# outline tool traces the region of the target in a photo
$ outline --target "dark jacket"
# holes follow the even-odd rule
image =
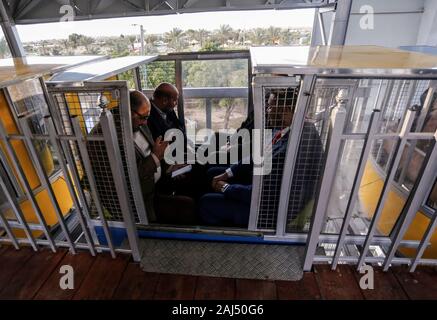
[[[148,122],[148,126],[150,130],[154,140],[160,136],[165,137],[165,133],[170,129],[178,129],[184,133],[184,137],[186,135],[185,130],[185,126],[179,119],[176,114],[174,110],[167,112],[167,118],[165,121],[156,109],[157,108],[151,100],[152,105]]]
[[[156,221],[156,214],[154,208],[155,184],[154,178],[154,174],[157,170],[156,163],[151,155],[144,157],[139,150],[135,146],[137,165],[138,171],[141,188],[146,211],[150,221]],[[154,142],[151,132],[147,126],[140,127],[140,132],[143,134],[150,145],[150,148],[153,148]],[[160,168],[163,175],[165,173],[164,168]]]

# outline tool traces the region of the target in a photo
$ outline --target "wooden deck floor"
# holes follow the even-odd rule
[[[54,253],[46,249],[36,254],[27,247],[17,251],[10,247],[0,247],[0,299],[176,299],[190,300],[195,299],[364,299],[437,299],[437,272],[435,268],[421,267],[413,274],[408,273],[405,267],[397,267],[386,273],[375,269],[375,290],[361,290],[358,284],[360,276],[352,267],[342,265],[335,271],[331,271],[328,265],[316,265],[314,272],[306,273],[300,282],[252,280],[208,277],[198,276],[145,273],[128,256],[119,255],[116,260],[105,254],[93,257],[85,251],[73,256],[64,250]],[[71,265],[75,271],[75,290],[62,290],[59,286],[60,275],[59,270],[62,265]]]

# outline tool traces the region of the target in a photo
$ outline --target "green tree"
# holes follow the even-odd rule
[[[279,44],[280,39],[281,35],[281,29],[276,27],[270,26],[265,32],[265,36],[268,44],[273,45]]]
[[[194,61],[186,62],[183,69],[183,83],[184,87],[248,87],[247,68],[247,64],[245,60],[237,59],[235,60],[200,61]],[[223,128],[229,128],[230,116],[237,105],[242,103],[241,99],[224,98],[219,100],[218,104],[220,108],[225,108],[225,113],[223,121]]]
[[[175,84],[175,63],[171,61],[155,61],[157,62],[150,63],[145,66],[145,72],[146,88],[154,88],[163,82],[167,82]]]
[[[260,45],[264,44],[265,38],[266,38],[265,34],[265,30],[261,28],[256,28],[251,31],[249,37],[253,45]]]
[[[10,53],[8,45],[4,37],[0,38],[0,58],[5,58],[10,56]]]
[[[229,40],[232,37],[233,29],[227,24],[223,24],[225,25],[220,25],[219,29],[215,33],[221,44],[223,47],[226,43],[228,39]]]
[[[87,53],[89,53],[91,49],[91,45],[94,44],[94,38],[83,35],[81,35],[79,42],[80,45],[84,46]]]
[[[216,51],[220,50],[220,45],[216,42],[210,41],[206,41],[202,47],[201,47],[200,51]]]
[[[205,42],[210,34],[207,30],[203,29],[197,29],[199,30],[195,30],[194,36],[195,40],[199,41],[200,47],[203,47]]]
[[[78,47],[80,43],[81,35],[74,33],[69,35],[68,40],[73,48],[77,48]]]
[[[175,51],[181,51],[185,48],[186,44],[185,32],[182,30],[178,28],[173,28],[172,30],[164,34],[164,38],[167,44],[167,46]]]

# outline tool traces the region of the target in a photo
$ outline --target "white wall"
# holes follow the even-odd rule
[[[426,45],[437,46],[437,0],[426,0],[424,6],[424,12],[422,16],[421,22],[418,34],[417,45]]]
[[[425,0],[352,0],[352,4],[345,44],[354,45],[380,45],[388,47],[397,47],[405,45],[416,45],[420,28],[426,29],[426,23],[422,22],[422,18],[424,13]],[[374,30],[361,29],[360,25],[360,19],[364,16],[360,12],[360,8],[365,5],[371,5],[374,11]],[[435,6],[437,0],[430,0],[435,3],[431,6]]]

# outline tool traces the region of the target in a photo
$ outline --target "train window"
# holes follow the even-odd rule
[[[48,133],[44,121],[44,116],[49,113],[48,108],[41,85],[38,79],[31,79],[18,84],[9,86],[7,89],[16,110],[17,115],[25,118],[32,133],[36,135],[47,135]],[[60,170],[60,168],[58,160],[52,149],[52,147],[48,139],[36,139],[32,141],[41,162],[48,176],[52,175]]]
[[[221,130],[234,130],[238,129],[247,117],[248,111],[248,61],[245,59],[235,59],[233,60],[220,60],[186,61],[182,61],[182,74],[184,102],[184,116],[187,129],[197,133],[201,129],[211,129],[217,132]],[[200,135],[196,135],[196,142],[202,142],[204,137]]]
[[[127,85],[129,89],[136,89],[134,73],[135,71],[134,69],[130,69],[117,75],[117,79],[120,80],[125,80],[127,81]]]
[[[175,61],[156,61],[140,66],[140,77],[141,87],[144,89],[153,89],[157,86],[162,82],[175,83]]]

